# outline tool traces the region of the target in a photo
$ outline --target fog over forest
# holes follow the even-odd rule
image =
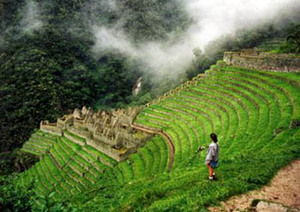
[[[295,21],[299,21],[299,16],[295,16],[300,9],[300,2],[296,0],[229,0],[225,1],[219,0],[190,0],[176,1],[181,10],[186,13],[187,26],[177,31],[170,30],[163,39],[146,40],[142,42],[134,40],[129,33],[124,30],[124,23],[131,14],[123,10],[118,2],[114,0],[107,1],[87,1],[80,10],[85,23],[85,26],[93,35],[95,43],[92,48],[96,58],[100,51],[111,49],[115,49],[125,54],[141,61],[147,65],[147,71],[151,70],[154,74],[177,73],[183,73],[193,60],[193,49],[198,48],[205,50],[205,46],[210,42],[222,36],[230,34],[234,35],[237,29],[241,29],[245,28],[249,29],[263,23],[281,24],[283,20],[287,19]],[[29,33],[35,30],[39,30],[44,24],[42,18],[43,12],[40,8],[52,3],[38,3],[32,0],[28,0],[22,10],[22,18],[19,23],[21,31]],[[118,14],[118,20],[111,24],[105,24],[96,20],[106,15],[92,8],[101,8],[106,11]],[[69,20],[65,30],[76,33],[76,21]],[[154,26],[154,30],[158,30],[159,34],[159,26]],[[167,21],[172,22],[172,17]],[[173,9],[170,2],[170,10]],[[0,44],[2,39],[0,36]]]
[[[193,58],[193,48],[200,48],[204,50],[206,45],[211,41],[227,34],[234,34],[237,29],[248,28],[254,27],[265,22],[276,23],[280,24],[282,20],[288,18],[292,19],[297,17],[290,17],[290,14],[296,14],[296,11],[300,11],[300,2],[296,0],[230,0],[226,1],[220,0],[184,0],[184,9],[191,20],[191,24],[186,30],[175,36],[170,32],[167,40],[136,43],[130,39],[130,35],[126,34],[121,27],[119,22],[114,25],[109,27],[96,25],[90,25],[96,40],[95,46],[93,48],[94,52],[109,48],[117,49],[122,52],[144,61],[151,69],[155,73],[179,73],[184,71],[190,64]],[[118,10],[116,2],[112,0],[107,2],[108,6],[113,10]],[[126,19],[126,17],[121,18]]]

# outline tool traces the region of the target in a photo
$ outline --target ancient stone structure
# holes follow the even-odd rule
[[[264,52],[260,52],[256,49],[245,49],[239,52],[224,52],[224,60],[226,64],[236,66],[247,68],[255,69],[266,70],[281,72],[300,72],[300,56],[296,54],[281,54]]]
[[[57,135],[63,135],[76,143],[83,145],[88,144],[118,161],[123,160],[133,153],[147,141],[151,135],[137,131],[130,126],[141,109],[142,108],[134,108],[113,110],[111,112],[100,110],[96,112],[91,108],[84,107],[80,110],[76,108],[73,113],[58,119],[56,123],[50,123],[47,121],[42,121],[40,124],[40,130]],[[76,135],[86,140],[84,142],[81,138],[76,138]],[[75,136],[71,135],[75,134]]]
[[[49,123],[49,121],[45,120],[47,121],[41,121],[40,124],[40,130],[45,132],[57,135],[62,136],[62,129],[58,128],[56,123]]]

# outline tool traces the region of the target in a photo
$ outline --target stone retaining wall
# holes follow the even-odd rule
[[[40,130],[45,132],[48,133],[54,134],[60,136],[62,136],[62,130],[53,124],[48,122],[43,122],[43,120],[40,124]]]
[[[254,69],[267,70],[279,72],[300,72],[300,55],[294,54],[280,54],[264,52],[260,52],[254,49],[246,49],[248,50],[243,50],[239,52],[224,52],[224,62],[229,65],[238,66],[246,68]]]

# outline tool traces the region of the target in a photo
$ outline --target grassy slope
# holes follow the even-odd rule
[[[80,190],[86,194],[75,195],[71,200],[74,207],[78,207],[85,211],[96,210],[158,210],[205,210],[206,206],[213,204],[230,196],[254,189],[267,183],[280,167],[299,157],[299,128],[289,128],[291,120],[299,120],[299,112],[300,100],[299,91],[300,75],[296,73],[277,73],[247,70],[232,67],[214,68],[218,71],[209,71],[204,79],[197,80],[191,85],[162,101],[142,111],[136,122],[149,127],[163,129],[173,140],[175,147],[175,154],[174,169],[169,173],[165,172],[167,166],[168,150],[161,137],[156,137],[128,159],[120,163],[112,169],[107,169],[98,183],[93,184],[92,188],[88,185]],[[219,135],[221,150],[220,166],[217,170],[219,181],[212,183],[207,181],[207,172],[204,162],[205,153],[203,153],[192,162],[189,161],[194,155],[196,148],[200,145],[208,144],[209,140],[208,136],[213,131]],[[42,182],[47,184],[47,171],[45,175],[37,174],[43,178]],[[43,161],[48,159],[44,157],[35,167],[43,167]],[[69,193],[68,187],[64,186],[61,192]],[[36,174],[34,168],[26,172]],[[75,169],[73,165],[69,171]]]

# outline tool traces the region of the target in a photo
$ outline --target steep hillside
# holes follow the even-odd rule
[[[86,144],[83,138],[70,134],[74,139],[54,136],[41,132],[36,132],[24,146],[23,150],[40,156],[41,160],[30,169],[24,172],[19,179],[18,184],[26,188],[33,186],[35,191],[58,201],[65,201],[71,203],[66,207],[79,208],[84,211],[98,210],[103,211],[110,210],[148,210],[152,211],[163,210],[204,210],[208,205],[212,205],[233,195],[256,188],[267,183],[280,167],[300,156],[299,148],[300,94],[299,96],[300,78],[300,73],[284,73],[253,70],[225,65],[224,62],[220,62],[204,74],[194,78],[157,100],[147,105],[138,115],[131,127],[156,135],[134,154],[130,155],[127,160],[117,163],[99,151]],[[209,136],[210,132],[215,132],[219,137],[221,152],[219,168],[216,170],[219,180],[212,183],[207,180],[207,172],[204,162],[205,153],[196,154],[197,147],[209,144]],[[46,206],[47,198],[37,199],[37,208]],[[83,142],[79,145],[71,141],[75,139]]]

